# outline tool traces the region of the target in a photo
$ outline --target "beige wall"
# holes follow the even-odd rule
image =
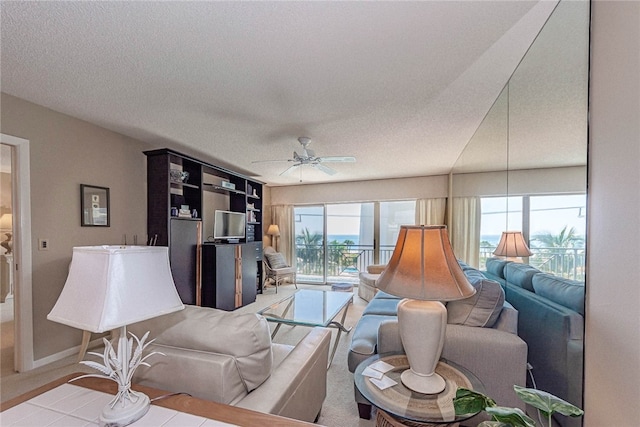
[[[137,235],[140,244],[144,244],[146,229],[146,161],[142,151],[149,147],[145,144],[77,119],[2,93],[1,98],[1,133],[30,140],[31,195],[33,263],[32,287],[33,291],[33,318],[34,360],[38,360],[80,344],[81,332],[49,321],[45,318],[54,304],[64,284],[73,246],[108,244],[121,244],[126,233],[128,243],[132,243],[133,235]],[[111,227],[80,227],[80,183],[109,187],[111,199]],[[49,251],[37,251],[37,243],[40,238],[49,239]]]
[[[594,1],[592,5],[592,45],[590,93],[590,122],[588,222],[588,271],[587,282],[585,360],[585,427],[613,426],[620,427],[634,427],[640,425],[640,408],[637,391],[640,383],[640,276],[638,249],[640,235],[640,2]]]

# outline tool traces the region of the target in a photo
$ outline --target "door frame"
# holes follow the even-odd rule
[[[14,369],[19,372],[31,370],[34,366],[33,337],[32,277],[31,211],[30,196],[30,171],[29,140],[0,133],[1,142],[14,147],[12,167],[12,209],[14,217],[13,225],[14,255],[14,293],[15,328],[14,351]]]

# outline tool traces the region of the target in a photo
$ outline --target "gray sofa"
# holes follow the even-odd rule
[[[465,367],[475,374],[485,386],[487,394],[496,400],[499,405],[525,408],[512,389],[514,384],[524,386],[526,380],[527,344],[517,336],[518,312],[504,300],[504,294],[500,285],[493,281],[487,280],[479,271],[460,263],[470,281],[476,287],[477,293],[469,299],[447,303],[448,313],[448,320],[442,357]],[[360,320],[352,332],[352,339],[348,356],[349,371],[354,372],[359,363],[375,354],[404,352],[398,329],[397,312],[397,305],[400,299],[379,290],[366,307]],[[369,403],[355,388],[355,397],[361,417],[368,418],[371,408]],[[474,425],[486,418],[480,416],[470,420],[470,425]]]
[[[329,345],[331,336],[330,331],[324,328],[314,328],[295,346],[272,343],[267,319],[255,314],[241,314],[194,306],[187,306],[184,310],[132,325],[128,329],[139,337],[150,331],[149,339],[155,339],[147,350],[163,352],[166,356],[150,357],[151,367],[142,366],[135,372],[134,382],[173,392],[185,392],[199,398],[310,422],[317,418],[326,394],[326,381]]]
[[[582,408],[584,313],[585,283],[559,277],[541,272],[530,265],[497,259],[488,259],[485,276],[501,283],[505,291],[506,300],[516,308],[519,314],[518,335],[528,344],[529,352],[528,361],[532,367],[532,374],[537,388],[553,394],[577,406]],[[557,415],[557,422],[563,426],[581,426],[581,419]],[[528,377],[528,386],[533,388],[533,382]]]

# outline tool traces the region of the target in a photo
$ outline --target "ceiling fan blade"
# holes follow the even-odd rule
[[[255,164],[256,163],[264,163],[283,162],[290,162],[294,160],[288,159],[282,159],[280,160],[264,160],[252,161],[251,163]]]
[[[292,165],[279,174],[281,176],[289,175],[291,172],[301,165],[301,163],[297,163],[297,164]]]
[[[351,156],[328,156],[324,157],[324,156],[318,158],[320,162],[356,162],[356,161],[355,157]]]
[[[311,166],[329,175],[333,175],[337,173],[337,171],[333,169],[321,164],[322,163],[316,163]]]

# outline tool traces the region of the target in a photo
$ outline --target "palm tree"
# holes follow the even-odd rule
[[[584,248],[584,238],[577,235],[575,227],[568,228],[568,224],[556,235],[547,232],[535,235],[532,240],[540,243],[540,253],[548,255],[546,260],[541,264],[547,264],[538,266],[540,268],[546,267],[547,271],[566,277],[574,276],[571,272],[575,269],[576,265],[576,249]],[[556,264],[555,268],[550,266],[552,262]]]
[[[540,242],[542,247],[551,248],[580,248],[584,247],[584,238],[577,235],[575,227],[572,227],[567,230],[568,226],[567,224],[556,236],[548,232],[535,235],[532,240]]]
[[[322,259],[322,241],[323,237],[321,233],[313,232],[315,233],[310,232],[308,228],[305,227],[300,234],[296,236],[296,243],[298,247],[297,252],[302,261],[303,266],[306,267],[303,271],[306,273],[318,273],[317,271],[312,272],[312,266],[317,266],[320,259]]]

